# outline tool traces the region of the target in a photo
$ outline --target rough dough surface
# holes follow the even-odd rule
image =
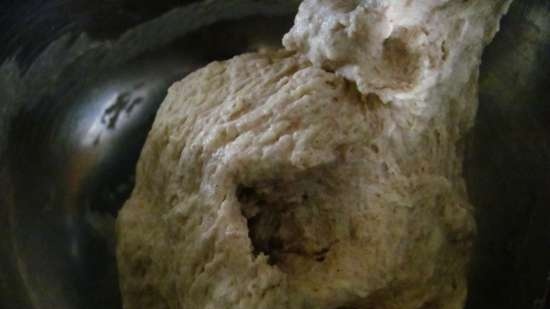
[[[173,85],[160,109],[138,163],[136,187],[117,218],[117,254],[124,308],[219,309],[316,309],[462,309],[467,292],[465,273],[475,226],[463,182],[461,141],[472,123],[477,101],[477,77],[482,48],[492,37],[509,1],[486,0],[454,1],[305,1],[300,8],[295,26],[283,41],[286,47],[297,52],[275,51],[238,56],[225,62],[214,62]],[[412,68],[400,73],[400,61],[413,62]],[[388,60],[383,53],[390,53],[396,57]]]

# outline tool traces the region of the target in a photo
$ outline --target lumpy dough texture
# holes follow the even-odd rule
[[[140,160],[135,191],[119,215],[118,257],[126,308],[334,308],[341,306],[367,307],[372,303],[393,308],[391,302],[400,304],[397,308],[415,308],[435,298],[449,299],[457,290],[461,299],[465,290],[462,271],[472,227],[466,205],[444,177],[426,173],[408,177],[392,171],[396,163],[386,160],[384,146],[373,143],[385,125],[385,107],[375,100],[363,97],[343,78],[310,66],[298,56],[277,54],[244,55],[222,63],[213,63],[172,86],[160,110]]]
[[[294,26],[284,38],[283,43],[289,50],[296,50],[306,55],[310,61],[317,65],[335,72],[355,82],[362,93],[376,93],[385,101],[390,101],[408,94],[417,98],[419,94],[436,85],[446,75],[460,76],[477,70],[482,49],[492,38],[498,29],[499,19],[512,0],[325,0],[304,0],[296,17]],[[458,72],[457,60],[464,61],[463,72]],[[458,80],[459,85],[464,81]]]
[[[241,55],[224,62],[214,62],[173,85],[161,106],[138,163],[135,189],[117,218],[117,257],[124,308],[217,309],[461,309],[466,296],[466,269],[475,227],[462,176],[462,139],[469,128],[477,105],[477,77],[482,48],[492,37],[509,1],[486,0],[454,1],[304,1],[292,30],[284,39],[285,46],[295,52],[277,51]],[[398,64],[374,57],[365,65],[359,54],[364,51],[395,54],[395,61],[416,61],[415,69],[402,73]],[[332,34],[326,33],[334,20],[341,21],[354,14],[359,25],[345,24]],[[396,27],[392,11],[409,5],[407,12]],[[337,50],[340,43],[355,44],[347,59]],[[368,32],[355,38],[346,27]],[[434,31],[433,38],[418,37],[418,32]],[[324,23],[316,19],[313,9],[328,18]],[[407,52],[413,58],[399,58],[403,47]],[[434,57],[428,51],[438,49],[441,53]],[[386,85],[379,89],[369,82]]]

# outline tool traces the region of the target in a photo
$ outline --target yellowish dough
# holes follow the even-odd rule
[[[117,218],[117,255],[124,309],[461,309],[467,293],[466,272],[475,228],[462,174],[462,141],[472,123],[477,104],[477,78],[482,49],[491,40],[510,1],[486,0],[375,1],[371,0],[304,0],[293,28],[282,41],[288,50],[239,55],[227,61],[212,63],[173,85],[161,106],[138,163],[136,187]]]

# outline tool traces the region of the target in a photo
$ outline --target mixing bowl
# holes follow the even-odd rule
[[[132,190],[135,164],[158,107],[170,84],[209,62],[260,48],[279,46],[282,35],[290,28],[299,1],[281,0],[130,1],[126,0],[26,0],[0,3],[0,40],[3,44],[0,54],[0,293],[0,307],[7,309],[56,309],[121,308],[114,254],[113,224],[119,209]],[[476,207],[478,234],[470,274],[470,291],[466,307],[470,309],[493,308],[541,309],[548,305],[550,270],[550,2],[541,0],[516,0],[502,23],[500,32],[484,54],[480,82],[480,104],[475,127],[465,141],[466,151],[465,173],[471,200]]]

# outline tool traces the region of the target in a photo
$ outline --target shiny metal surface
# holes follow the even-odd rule
[[[278,46],[282,34],[291,26],[295,1],[233,1],[186,1],[182,8],[170,11],[178,1],[163,5],[142,3],[156,8],[157,16],[150,16],[143,10],[133,11],[140,24],[137,28],[116,34],[101,33],[98,38],[74,35],[52,38],[50,47],[36,52],[37,47],[22,49],[16,61],[6,62],[0,70],[0,172],[0,308],[11,309],[57,308],[62,309],[101,308],[121,308],[114,257],[113,223],[118,209],[132,190],[134,166],[156,110],[171,83],[213,60],[222,59],[264,46]],[[550,5],[545,1],[516,1],[502,25],[502,31],[486,52],[481,74],[480,108],[476,126],[465,145],[467,153],[466,172],[470,195],[478,210],[479,237],[471,274],[471,289],[467,309],[493,308],[542,309],[546,301],[544,295],[550,285],[545,281],[550,269],[550,167],[550,56]],[[105,20],[91,18],[97,15],[95,10],[86,11],[85,1],[74,1],[74,6],[91,19],[91,27],[65,27],[75,30],[105,29]],[[112,21],[107,22],[115,29],[128,28],[133,23]]]
[[[176,55],[168,55],[161,58],[133,62],[107,75],[96,84],[73,97],[74,104],[61,103],[50,97],[41,104],[48,105],[47,109],[39,112],[34,109],[19,114],[16,119],[15,130],[10,140],[27,140],[10,151],[19,159],[12,166],[20,173],[14,177],[16,205],[12,210],[14,251],[19,259],[18,268],[31,300],[35,305],[47,303],[49,308],[71,308],[71,302],[83,301],[77,291],[93,291],[106,297],[96,303],[84,302],[78,304],[78,308],[93,308],[113,306],[118,302],[116,298],[117,283],[113,260],[113,244],[112,233],[114,214],[132,188],[132,171],[156,108],[170,83],[199,65],[200,61],[186,63]],[[52,121],[37,128],[27,126],[34,121],[34,113],[39,113],[46,120]]]

